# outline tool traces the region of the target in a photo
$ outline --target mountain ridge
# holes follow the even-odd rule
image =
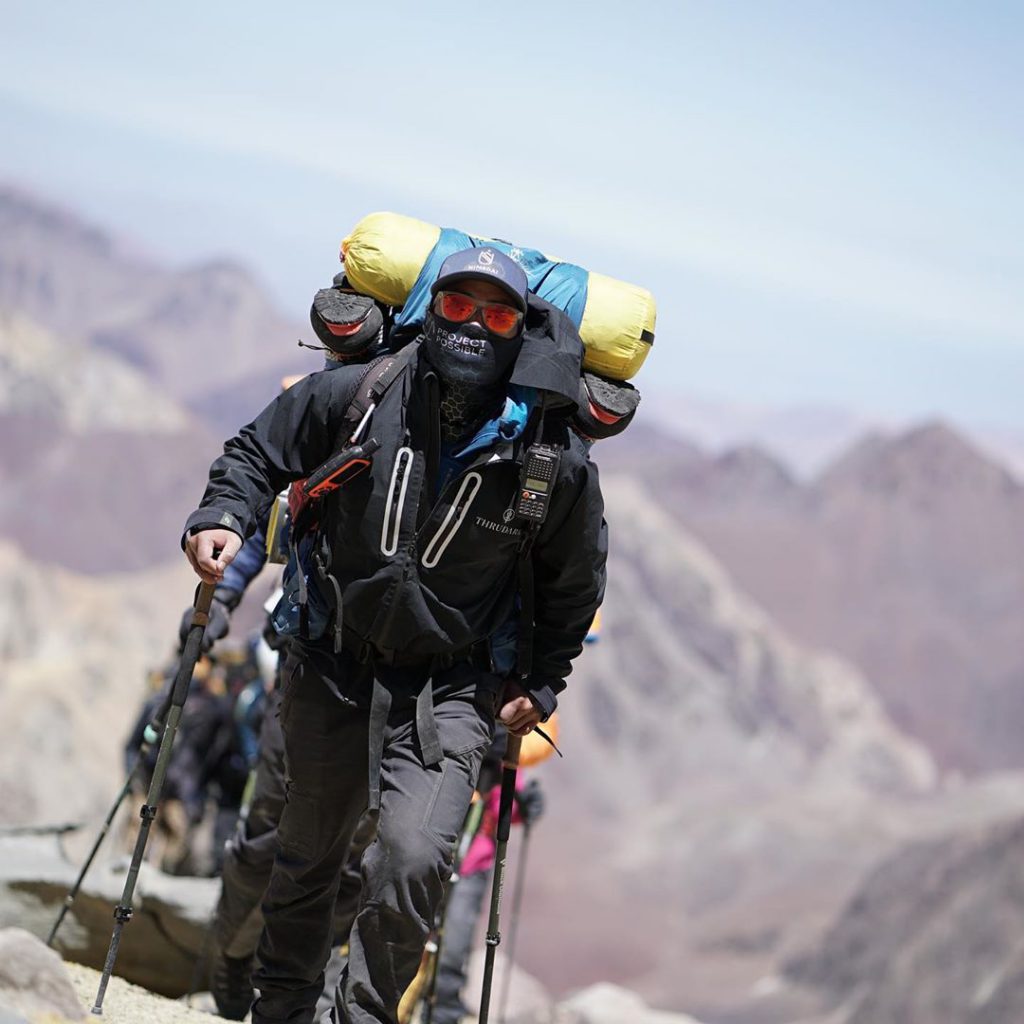
[[[252,392],[257,377],[263,398],[257,409],[277,393],[281,375],[318,368],[315,358],[294,353],[294,340],[304,330],[279,312],[261,282],[238,259],[218,258],[173,268],[134,253],[120,239],[62,207],[13,187],[0,186],[0,252],[0,306],[26,315],[60,339],[70,338],[118,356],[220,429],[222,421],[203,399],[207,393],[224,390],[237,381]]]
[[[712,550],[738,582],[799,642],[840,652],[871,679],[899,724],[926,742],[944,768],[974,772],[1022,766],[1024,759],[1017,736],[1024,727],[1024,705],[1015,695],[1024,664],[1019,642],[1019,622],[1024,613],[1024,487],[997,462],[947,423],[928,422],[891,437],[870,437],[855,445],[812,480],[773,490],[765,487],[760,471],[741,473],[741,459],[724,471],[722,459],[685,442],[676,454],[669,439],[638,427],[596,452],[606,471],[622,472],[650,485],[653,498]]]

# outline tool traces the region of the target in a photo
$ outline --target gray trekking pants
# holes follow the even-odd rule
[[[222,888],[215,919],[215,937],[219,948],[230,957],[239,959],[254,955],[263,926],[261,904],[270,879],[277,846],[277,828],[285,803],[285,766],[284,739],[278,718],[279,693],[274,691],[260,731],[259,755],[254,786],[247,819],[226,846],[222,874]],[[367,817],[358,828],[342,873],[334,912],[333,941],[336,946],[347,943],[350,929],[358,904],[361,882],[359,863],[363,852],[373,837],[376,822]]]
[[[420,745],[423,717],[416,700],[425,678],[405,692],[394,688],[383,731],[377,835],[362,859],[362,895],[350,938],[349,961],[337,990],[333,1020],[341,1024],[375,1024],[396,1021],[399,1000],[418,970],[423,947],[451,871],[454,848],[470,803],[482,758],[491,738],[503,680],[464,661],[433,674],[433,717],[443,756],[438,763],[426,764]],[[279,846],[263,907],[265,926],[258,949],[254,981],[260,995],[253,1009],[253,1024],[311,1024],[330,949],[332,911],[347,850],[371,795],[371,725],[369,708],[343,702],[298,653],[288,668],[281,711],[288,775],[288,795],[278,828]]]
[[[275,691],[270,699],[260,732],[259,756],[252,796],[246,821],[227,846],[222,872],[222,889],[215,920],[215,938],[220,949],[230,957],[243,958],[254,953],[263,923],[259,908],[269,880],[276,849],[276,829],[285,800],[284,740],[277,717],[278,695]]]

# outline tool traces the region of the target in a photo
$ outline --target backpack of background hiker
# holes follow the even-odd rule
[[[444,260],[453,253],[470,247],[493,246],[510,256],[525,270],[531,291],[566,312],[578,330],[585,346],[584,369],[614,380],[626,381],[637,373],[653,343],[656,314],[655,303],[650,291],[548,256],[537,250],[430,224],[398,214],[382,212],[365,216],[340,245],[347,278],[354,288],[400,310],[395,318],[395,330],[412,333],[422,322],[430,300],[430,288]]]

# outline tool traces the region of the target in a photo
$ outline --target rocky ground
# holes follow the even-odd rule
[[[211,879],[170,877],[143,863],[133,899],[134,915],[123,933],[117,964],[118,972],[133,982],[175,998],[194,986],[196,960],[202,950],[219,883]],[[45,941],[77,873],[77,868],[63,856],[54,835],[5,835],[0,832],[0,926],[16,926]],[[90,870],[56,938],[55,947],[63,957],[97,968],[102,967],[110,941],[112,908],[120,898],[124,886],[126,863],[124,857],[109,861],[101,854]]]
[[[65,1024],[91,1018],[101,976],[99,971],[75,963],[61,963],[59,958],[26,933],[10,929],[0,933],[0,940],[15,948],[21,963],[31,962],[34,968],[7,987],[0,968],[0,1024]],[[628,1020],[632,1024],[700,1024],[692,1016],[649,1009],[636,994],[604,982],[579,992],[561,1003],[518,1009],[514,998],[503,1018],[514,1024],[610,1024]],[[189,1001],[168,999],[113,976],[105,992],[101,1017],[110,1024],[217,1024],[225,1019],[215,1015],[209,993],[199,993]],[[473,975],[479,974],[479,962],[473,963]],[[526,986],[536,996],[536,982]],[[467,1018],[466,1024],[475,1024],[475,1018]]]
[[[129,983],[118,977],[113,977],[105,994],[102,1019],[109,1024],[216,1024],[225,1020],[206,1009],[208,997],[197,996],[192,1007],[183,1001],[171,1000],[154,994],[143,988]],[[73,986],[87,1012],[94,1004],[101,975],[97,970],[69,962],[66,966]]]

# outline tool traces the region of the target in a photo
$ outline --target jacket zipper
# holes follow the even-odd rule
[[[423,566],[428,569],[435,567],[460,528],[467,512],[480,489],[483,477],[475,470],[468,470],[459,476],[460,486],[454,502],[426,548],[422,560]]]
[[[411,448],[404,446],[397,451],[385,507],[385,513],[381,535],[381,553],[389,557],[397,552],[401,531],[402,519],[414,455]]]

